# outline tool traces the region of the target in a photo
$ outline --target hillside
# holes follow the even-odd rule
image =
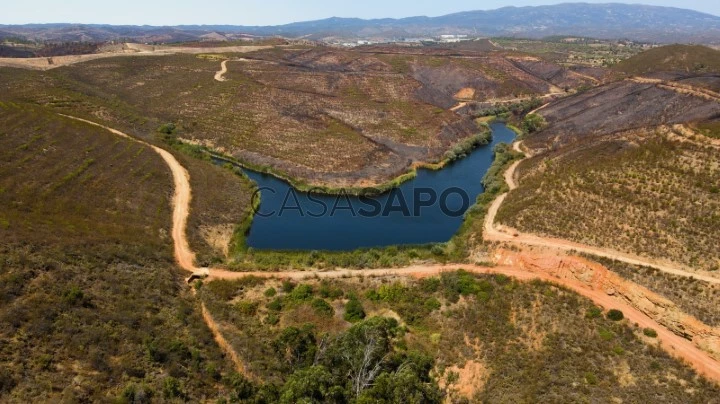
[[[209,147],[251,165],[272,170],[301,184],[353,187],[383,184],[409,171],[414,163],[439,161],[448,149],[482,131],[473,120],[449,110],[461,102],[493,102],[508,99],[524,100],[587,85],[592,80],[568,69],[524,54],[431,48],[362,47],[354,50],[315,47],[302,49],[275,48],[246,54],[209,55],[129,56],[101,59],[55,69],[40,73],[6,69],[0,79],[9,95],[64,111],[75,111],[144,137],[163,123],[175,123],[177,137]],[[224,81],[213,80],[222,59],[228,59]]]
[[[635,75],[643,75],[660,72],[676,72],[696,74],[701,73],[720,73],[720,51],[708,47],[697,45],[672,45],[651,49],[623,61],[614,66],[613,69],[625,73]]]
[[[201,313],[174,264],[170,240],[172,179],[163,161],[150,149],[101,129],[64,118],[44,108],[5,100],[0,101],[0,256],[0,402],[90,402],[119,400],[125,402],[183,398],[193,402],[218,397],[222,378],[232,373],[201,317]]]
[[[456,33],[486,36],[506,36],[539,38],[557,35],[569,35],[613,39],[629,39],[639,41],[671,43],[679,42],[720,43],[720,17],[684,9],[641,5],[609,3],[605,4],[566,3],[557,5],[530,7],[508,7],[485,11],[470,11],[435,17],[413,17],[398,19],[389,18],[369,20],[336,17],[314,21],[297,22],[278,26],[190,25],[169,27],[165,26],[115,26],[96,24],[54,24],[0,25],[0,33],[40,41],[106,41],[127,38],[140,42],[176,42],[208,38],[235,39],[238,33],[260,35],[315,38],[346,37],[396,38]]]
[[[440,394],[446,394],[445,402],[499,402],[618,401],[657,400],[680,403],[689,398],[701,402],[715,399],[719,388],[697,378],[686,366],[666,356],[642,330],[626,321],[614,322],[590,302],[562,288],[543,282],[520,282],[504,276],[476,276],[460,270],[425,279],[368,277],[359,279],[285,281],[247,277],[237,281],[211,281],[200,286],[200,296],[219,321],[225,336],[244,361],[247,397],[263,397],[268,401],[292,402],[311,397],[318,401],[399,402],[441,402]],[[364,377],[363,369],[374,369],[375,382],[358,389],[345,381]]]
[[[714,88],[720,85],[720,77],[709,75],[683,75],[676,80],[663,82],[662,80],[638,80],[628,79],[607,84],[555,101],[539,111],[548,124],[546,129],[533,135],[526,140],[526,144],[533,149],[547,150],[579,141],[583,142],[614,133],[637,129],[682,123],[705,122],[714,119],[720,112],[720,104],[712,97],[698,96],[687,93],[684,89],[672,86],[691,84],[705,88]]]
[[[527,137],[524,143],[535,155],[520,166],[520,187],[509,195],[498,216],[501,222],[524,231],[568,239],[587,244],[680,263],[695,271],[714,271],[720,268],[720,256],[713,240],[720,236],[717,212],[720,207],[718,162],[720,143],[702,133],[712,134],[720,108],[717,96],[707,90],[718,86],[718,76],[683,74],[678,81],[663,80],[629,79],[605,85],[553,102],[538,111],[548,124],[543,129]],[[688,83],[704,85],[690,88]]]

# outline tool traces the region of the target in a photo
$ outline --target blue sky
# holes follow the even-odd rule
[[[344,17],[376,18],[385,17],[403,17],[421,15],[435,16],[461,11],[493,9],[510,5],[518,6],[556,4],[562,1],[522,0],[488,0],[484,1],[456,0],[356,0],[352,1],[334,0],[276,0],[256,1],[234,0],[129,0],[109,2],[94,0],[36,0],[30,1],[8,0],[0,12],[0,24],[42,23],[59,22],[153,25],[202,24],[263,25],[272,25],[337,16]],[[720,2],[704,0],[646,0],[632,2],[692,9],[720,16]],[[603,3],[611,0],[598,1],[586,0],[586,2]]]

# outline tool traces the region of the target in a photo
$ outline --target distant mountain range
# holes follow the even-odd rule
[[[344,38],[390,38],[426,36],[444,34],[466,34],[484,36],[508,36],[537,38],[561,35],[583,36],[607,39],[626,39],[666,43],[679,42],[720,43],[720,17],[695,11],[677,8],[613,3],[605,4],[567,3],[558,5],[530,7],[508,7],[487,11],[469,11],[437,17],[414,17],[398,19],[379,19],[333,18],[275,26],[193,25],[167,27],[58,24],[0,25],[0,37],[17,36],[32,40],[63,40],[102,41],[124,39],[158,42],[171,42],[223,37],[231,39],[240,33],[265,36],[276,35],[294,38],[302,37],[313,39]]]

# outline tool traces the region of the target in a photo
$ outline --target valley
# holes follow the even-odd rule
[[[336,35],[301,37],[305,25],[289,25],[287,38],[227,33],[198,38],[199,28],[140,31],[142,35],[181,35],[186,42],[157,44],[126,41],[68,45],[12,40],[12,55],[0,62],[0,402],[452,402],[715,402],[720,394],[720,248],[720,131],[720,52],[697,45],[652,46],[642,42],[563,35],[539,39],[503,36],[446,43],[394,41],[335,47]],[[115,34],[100,25],[82,28],[100,36]],[[363,217],[357,211],[378,205],[381,211]],[[678,28],[684,38],[701,35]]]

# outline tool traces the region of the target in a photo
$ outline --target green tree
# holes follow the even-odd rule
[[[350,322],[357,322],[365,318],[366,314],[363,307],[361,303],[356,296],[351,296],[349,300],[345,306],[345,310],[344,319]]]
[[[621,310],[611,309],[613,310],[609,310],[607,314],[607,318],[613,321],[619,321],[624,319],[624,315]]]
[[[291,327],[285,328],[273,343],[273,347],[275,348],[286,364],[293,368],[301,368],[312,364],[317,351],[316,338],[313,332],[313,325],[307,324],[301,328]]]
[[[544,128],[547,124],[546,120],[541,116],[537,114],[528,114],[524,119],[522,125],[523,128],[526,133],[533,133],[538,131]]]
[[[333,388],[333,378],[330,372],[324,366],[312,366],[308,368],[298,370],[291,375],[283,386],[280,397],[280,403],[308,403],[342,401],[340,400],[331,400],[332,396],[338,396],[342,397],[342,388]]]

